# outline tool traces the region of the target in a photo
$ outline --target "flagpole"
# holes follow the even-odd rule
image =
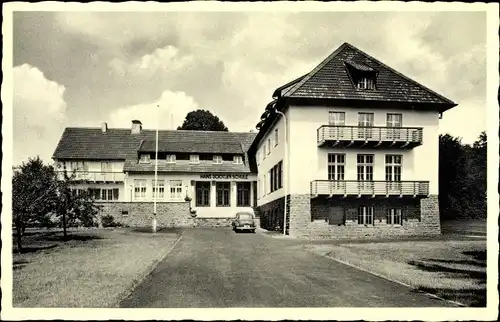
[[[156,233],[157,225],[156,216],[157,210],[157,206],[156,202],[158,194],[158,182],[157,178],[158,162],[158,134],[159,120],[158,122],[159,117],[157,117],[156,133],[155,154],[155,159],[154,190],[153,197],[154,201],[153,220],[152,227],[153,233]],[[159,105],[157,105],[158,110],[157,111],[158,113],[159,107]]]

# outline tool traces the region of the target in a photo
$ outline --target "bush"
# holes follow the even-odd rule
[[[104,228],[105,227],[116,227],[120,225],[114,221],[114,217],[111,215],[106,215],[101,217],[101,222]]]

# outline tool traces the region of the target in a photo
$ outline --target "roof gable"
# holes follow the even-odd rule
[[[442,104],[451,107],[456,105],[454,102],[407,77],[348,43],[344,43],[308,74],[292,86],[283,91],[281,96],[287,98],[307,98],[349,100],[363,100],[387,102],[404,102],[416,104]],[[372,90],[357,89],[349,74],[347,64],[360,71],[369,72],[376,72],[376,88]]]

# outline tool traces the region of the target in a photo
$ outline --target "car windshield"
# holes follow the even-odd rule
[[[252,219],[252,215],[248,213],[241,213],[237,214],[237,217],[239,217],[239,219]]]

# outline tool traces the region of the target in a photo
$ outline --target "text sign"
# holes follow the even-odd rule
[[[200,179],[248,179],[248,174],[202,174],[201,176],[200,174]]]

